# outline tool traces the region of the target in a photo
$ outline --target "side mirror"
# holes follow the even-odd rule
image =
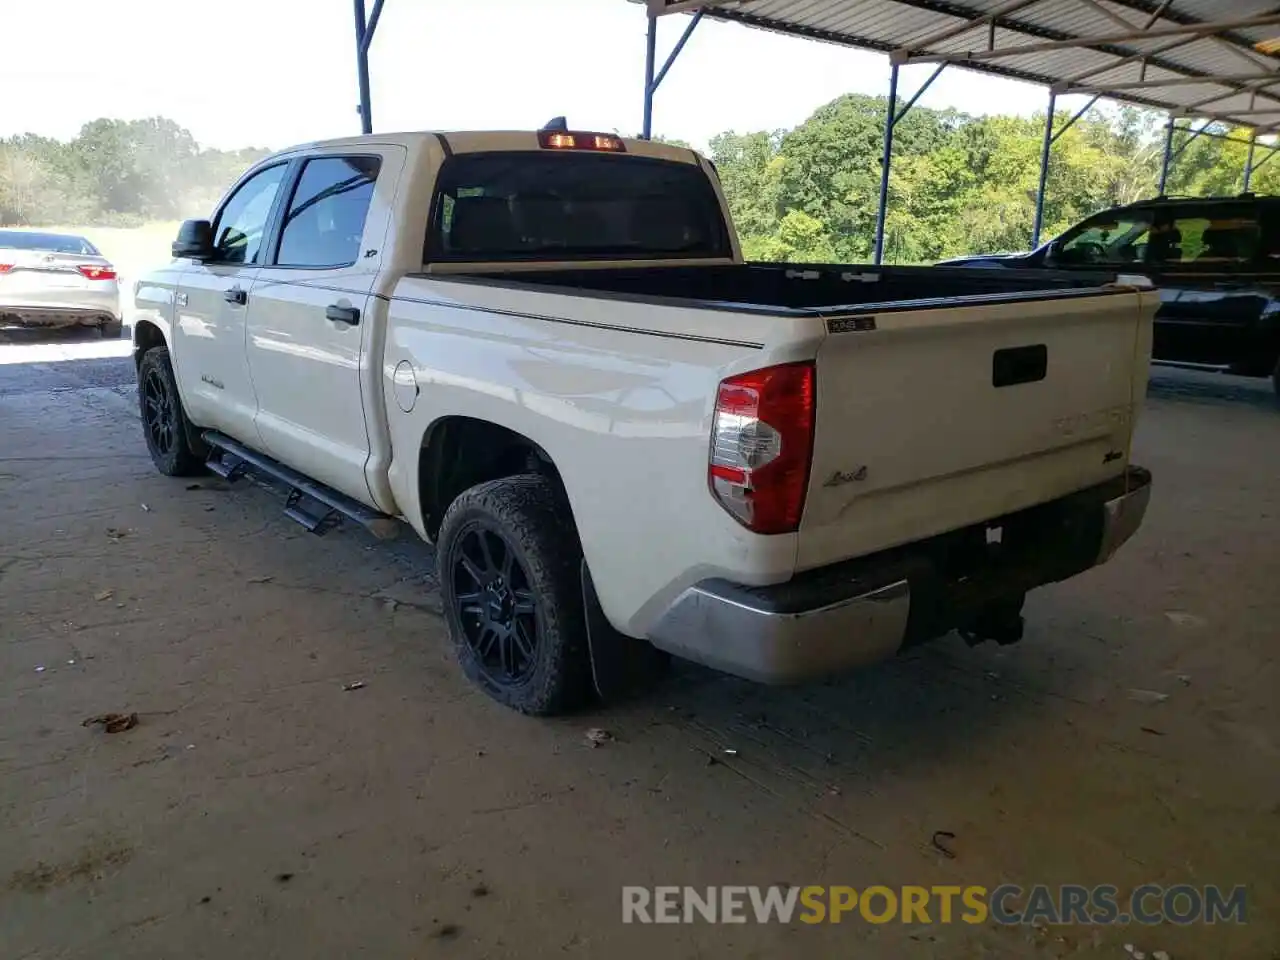
[[[214,254],[213,231],[211,223],[206,220],[187,220],[182,223],[177,238],[172,245],[172,256],[176,258],[188,258],[200,260],[207,260],[212,258]]]

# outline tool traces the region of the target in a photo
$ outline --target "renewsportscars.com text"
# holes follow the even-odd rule
[[[1246,923],[1247,903],[1245,887],[1141,885],[1125,896],[1114,885],[1037,885],[1027,888],[1008,884],[989,889],[984,886],[870,886],[861,889],[849,886],[726,886],[701,888],[673,886],[627,886],[622,889],[623,923],[791,923],[794,919],[807,924],[851,922],[882,923],[963,923],[1112,925],[1133,923],[1146,924]]]

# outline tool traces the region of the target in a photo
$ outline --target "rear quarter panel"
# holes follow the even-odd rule
[[[389,482],[406,516],[425,538],[418,492],[418,454],[433,426],[448,416],[468,416],[499,424],[534,441],[552,458],[564,482],[589,567],[606,615],[619,630],[641,637],[680,591],[706,577],[723,576],[754,585],[785,580],[794,572],[795,535],[763,537],[747,532],[710,497],[706,477],[711,424],[718,382],[735,372],[813,355],[814,345],[793,340],[771,347],[741,316],[704,317],[699,311],[624,302],[513,291],[412,276],[400,282],[391,301],[384,370],[386,410],[394,450]],[[407,414],[396,397],[396,367],[411,369],[419,391]],[[740,320],[741,333],[728,335]]]

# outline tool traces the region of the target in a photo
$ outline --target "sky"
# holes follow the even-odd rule
[[[9,40],[0,66],[0,136],[29,132],[68,140],[89,119],[165,116],[188,128],[202,145],[226,149],[248,146],[279,148],[300,142],[359,133],[352,1],[337,0],[5,0],[3,31]],[[635,134],[641,126],[646,20],[643,6],[623,0],[387,0],[371,51],[374,130],[529,129],[563,113],[572,127]],[[701,148],[718,132],[790,128],[842,93],[887,94],[889,69],[887,56],[706,20],[700,24],[655,97],[654,135],[683,139]],[[924,106],[1027,115],[1045,109],[1046,89],[949,67],[919,102]],[[659,65],[685,28],[686,16],[668,16],[659,20]],[[930,74],[931,64],[903,69],[899,92],[905,99]]]

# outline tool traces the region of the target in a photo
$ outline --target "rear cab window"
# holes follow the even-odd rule
[[[77,236],[30,231],[0,230],[0,249],[8,249],[85,256],[100,256],[100,252],[88,240]]]
[[[700,165],[624,155],[578,152],[520,151],[453,155],[441,166],[424,252],[425,262],[487,262],[726,258],[733,253],[717,195]]]

